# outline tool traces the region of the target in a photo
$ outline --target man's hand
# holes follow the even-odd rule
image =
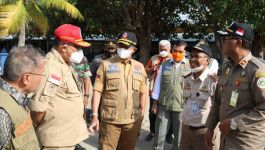
[[[213,130],[208,128],[206,133],[204,141],[205,141],[205,145],[210,148],[214,146],[213,142],[212,144],[213,134]]]
[[[157,100],[153,100],[153,104],[151,109],[151,113],[156,114],[158,113],[157,102]]]
[[[228,119],[227,119],[221,122],[219,126],[220,130],[222,134],[227,135],[231,130],[230,126],[232,119],[232,118]]]
[[[89,128],[90,133],[93,135],[99,130],[99,123],[98,116],[93,116],[93,118],[91,124]]]
[[[159,70],[160,65],[158,64],[155,64],[155,65],[152,69],[154,73],[155,71]]]
[[[86,96],[84,96],[84,103],[85,109],[87,107],[88,103],[88,97]]]

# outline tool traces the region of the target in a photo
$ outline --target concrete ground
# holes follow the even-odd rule
[[[136,145],[135,150],[152,150],[153,141],[145,141],[145,137],[149,134],[149,116],[148,118],[149,112],[149,107],[150,105],[149,100],[149,96],[147,96],[146,105],[145,114],[144,119],[142,123],[141,133],[139,137]],[[96,135],[89,135],[89,138],[88,138],[81,143],[80,142],[81,146],[82,146],[88,150],[97,150],[98,148],[98,133],[94,134]],[[167,150],[168,150],[171,148],[172,144],[167,144],[165,141],[165,145],[164,149]],[[90,90],[90,95],[92,95],[92,87]],[[91,107],[90,103],[87,108],[90,109]],[[89,100],[89,104],[91,101],[91,96]]]

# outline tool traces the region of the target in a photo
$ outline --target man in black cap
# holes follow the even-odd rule
[[[212,141],[213,130],[220,120],[220,124],[219,126],[221,133],[220,149],[253,150],[264,150],[265,142],[265,65],[251,54],[252,41],[254,36],[253,29],[247,24],[234,22],[224,31],[218,31],[218,34],[223,37],[223,43],[222,47],[223,53],[232,59],[224,64],[221,70],[221,77],[218,82],[217,86],[215,102],[214,102],[206,124],[208,129],[205,138],[205,144],[210,147],[213,146]]]
[[[120,34],[117,44],[117,53],[118,55],[102,62],[98,68],[94,86],[93,101],[92,109],[93,113],[93,118],[89,130],[93,135],[99,129],[98,110],[101,94],[102,92],[101,113],[101,123],[99,133],[99,149],[104,150],[115,150],[119,141],[119,150],[134,150],[138,137],[140,134],[141,125],[144,114],[147,90],[146,79],[146,73],[144,67],[141,63],[131,59],[131,55],[136,51],[136,46],[137,40],[135,35],[131,32],[125,31]]]
[[[107,39],[104,43],[104,54],[102,54],[95,56],[95,57],[92,62],[91,66],[91,70],[92,76],[90,77],[92,85],[94,85],[95,80],[96,76],[96,72],[98,68],[102,61],[103,61],[112,57],[116,55],[116,40],[114,39]]]
[[[185,101],[182,114],[182,124],[183,122],[180,146],[180,150],[203,150],[208,149],[206,145],[202,144],[204,141],[204,137],[206,133],[207,129],[205,125],[211,107],[214,99],[216,86],[218,80],[218,76],[207,67],[209,63],[212,55],[212,52],[208,44],[202,44],[198,43],[197,45],[193,47],[189,46],[184,49],[189,52],[190,52],[189,59],[190,64],[191,68],[191,73],[185,76],[183,87],[183,97]]]

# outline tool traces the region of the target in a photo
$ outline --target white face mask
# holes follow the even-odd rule
[[[166,51],[160,51],[160,55],[161,57],[165,57],[168,56],[168,52]]]
[[[132,52],[134,51],[132,50],[127,50],[124,48],[117,48],[117,52],[120,58],[125,59],[129,58],[130,57]]]
[[[193,69],[191,69],[191,72],[195,73],[200,72],[203,68],[204,66],[202,64],[201,66]]]
[[[70,62],[75,63],[80,63],[82,60],[84,56],[82,49],[78,50],[80,51],[74,52],[73,53],[70,57]],[[71,48],[70,50],[72,51]]]
[[[194,73],[200,72],[204,67],[204,65],[200,65],[202,66],[195,68],[191,68],[191,72]],[[205,62],[206,62],[206,61],[205,60]]]

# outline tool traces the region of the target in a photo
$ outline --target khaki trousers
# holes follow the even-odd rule
[[[207,128],[196,129],[192,129],[185,125],[182,125],[182,132],[180,146],[180,150],[209,150],[205,144],[204,139],[206,132],[207,132]]]
[[[121,124],[115,124],[107,123],[103,121],[101,121],[101,123],[99,131],[99,149],[102,150],[116,150],[118,142],[119,144],[119,150],[134,150],[137,140],[140,134],[142,119],[138,119],[136,122],[129,124],[125,124],[119,125]]]

